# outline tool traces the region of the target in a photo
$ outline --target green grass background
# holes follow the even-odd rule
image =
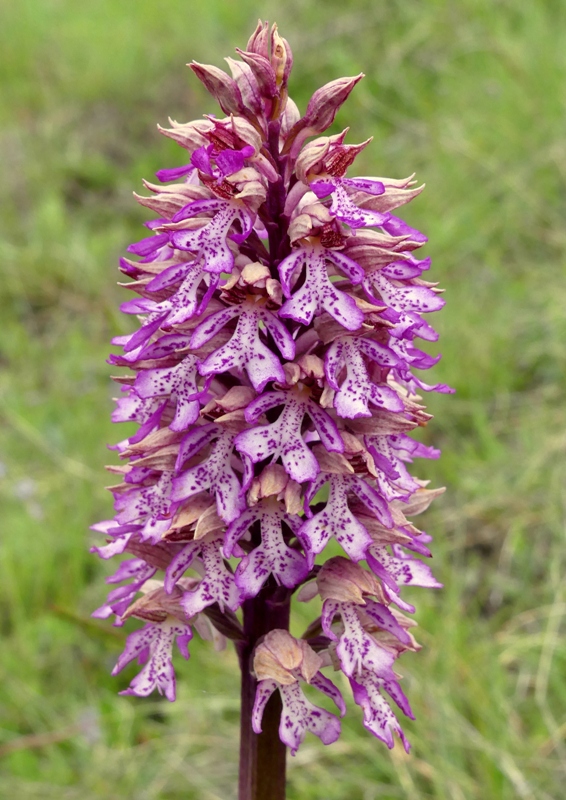
[[[314,88],[343,74],[367,73],[336,121],[335,130],[351,125],[350,142],[374,135],[358,173],[401,177],[415,171],[428,188],[404,216],[429,234],[434,276],[446,289],[447,308],[437,316],[444,357],[434,376],[457,387],[456,396],[429,398],[433,421],[423,438],[444,450],[440,462],[419,464],[419,475],[449,489],[423,521],[434,536],[435,572],[445,585],[443,592],[414,590],[422,652],[404,657],[400,668],[418,720],[405,724],[414,753],[390,752],[363,730],[357,708],[347,717],[341,741],[329,749],[310,736],[289,767],[291,800],[501,800],[563,798],[566,764],[565,597],[566,285],[564,277],[566,145],[565,133],[566,5],[562,0],[382,0],[314,0],[182,2],[178,0],[0,0],[0,309],[0,488],[2,541],[0,551],[0,718],[1,798],[45,799],[230,800],[235,797],[239,679],[233,653],[215,654],[207,643],[193,642],[190,664],[178,663],[179,702],[119,697],[135,670],[109,678],[125,634],[88,617],[104,597],[107,568],[88,553],[90,523],[109,516],[105,446],[125,434],[109,424],[112,390],[106,359],[111,336],[130,330],[131,320],[119,317],[116,260],[128,243],[142,236],[145,214],[130,196],[156,169],[184,164],[182,150],[156,133],[155,122],[191,119],[216,109],[184,65],[191,59],[217,64],[246,42],[258,15],[276,21],[296,54],[291,92],[303,110]]]

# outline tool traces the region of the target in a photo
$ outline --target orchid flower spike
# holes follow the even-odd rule
[[[438,494],[408,472],[414,458],[438,458],[439,452],[412,439],[410,433],[429,421],[418,391],[451,392],[447,385],[426,385],[418,374],[438,361],[416,347],[417,338],[435,342],[437,335],[424,316],[444,305],[438,286],[425,278],[431,259],[417,255],[427,238],[392,213],[421,193],[413,178],[355,177],[349,172],[368,143],[346,144],[346,133],[325,133],[361,76],[333,80],[314,93],[303,117],[287,92],[293,54],[277,29],[261,22],[238,59],[227,58],[230,74],[208,64],[189,65],[224,113],[159,130],[182,146],[184,165],[159,171],[138,201],[157,216],[146,224],[150,235],[129,246],[119,265],[134,296],[121,307],[140,321],[136,330],[113,341],[121,351],[110,356],[110,364],[131,371],[115,378],[120,388],[114,420],[138,423],[137,431],[114,447],[123,464],[109,468],[121,481],[113,488],[116,516],[93,527],[106,541],[94,549],[102,559],[128,554],[110,581],[113,590],[96,616],[141,619],[146,625],[130,634],[115,673],[136,658],[144,665],[125,692],[144,697],[154,689],[175,700],[174,642],[185,658],[195,631],[220,649],[231,639],[239,652],[244,684],[254,690],[246,713],[254,736],[266,735],[266,709],[279,698],[277,726],[281,742],[294,754],[310,731],[328,745],[340,736],[340,717],[316,706],[302,691],[306,683],[331,698],[342,716],[347,708],[338,687],[350,686],[367,730],[391,748],[396,735],[410,749],[393,707],[413,717],[393,665],[402,652],[419,648],[410,631],[413,606],[400,596],[405,586],[440,587],[426,564],[431,538],[411,520]],[[319,594],[323,608],[300,640],[288,633],[291,597],[306,602]],[[344,554],[326,558],[326,547],[335,538]],[[347,680],[331,681],[323,670],[342,671]]]

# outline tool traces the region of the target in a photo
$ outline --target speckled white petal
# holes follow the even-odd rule
[[[229,571],[224,563],[221,551],[222,541],[222,535],[214,535],[202,540],[200,555],[204,566],[205,576],[194,591],[185,593],[182,599],[181,604],[188,617],[192,617],[214,603],[218,603],[222,612],[226,606],[234,612],[241,604],[242,600],[241,594],[235,582],[233,573]]]
[[[305,557],[299,552],[286,545],[282,533],[281,526],[283,515],[277,512],[272,513],[259,511],[257,517],[261,522],[261,544],[241,561],[236,571],[236,583],[247,598],[256,596],[267,579],[272,574],[278,584],[291,588],[295,587],[308,575],[308,569]]]
[[[134,632],[128,637],[125,649],[112,673],[117,674],[130,661],[147,653],[147,660],[142,670],[132,681],[129,688],[120,694],[147,696],[155,689],[166,696],[169,701],[175,701],[175,678],[172,662],[172,648],[176,635],[183,638],[182,648],[186,650],[186,644],[190,639],[193,633],[188,625],[165,622],[160,624],[149,624],[140,630]]]
[[[332,714],[310,702],[305,696],[298,682],[292,684],[279,686],[283,704],[279,732],[280,740],[289,747],[292,755],[295,755],[307,732],[311,732],[320,738],[323,743],[327,745],[336,741],[340,737],[341,727],[339,719]]]
[[[395,660],[395,655],[382,647],[365,631],[360,622],[358,614],[359,607],[349,602],[341,602],[325,599],[321,618],[324,631],[331,638],[335,639],[336,635],[332,632],[331,625],[334,617],[337,613],[341,618],[344,630],[338,637],[337,654],[340,660],[342,671],[349,677],[355,677],[360,674],[363,667],[374,672],[385,680],[395,681],[395,676],[392,670],[392,666]]]
[[[218,274],[223,272],[230,273],[233,267],[234,257],[226,241],[233,223],[237,220],[242,223],[244,230],[243,239],[251,232],[250,219],[241,205],[227,201],[217,200],[203,200],[191,203],[179,212],[173,219],[174,224],[210,211],[215,211],[215,216],[201,228],[196,230],[178,229],[171,230],[170,237],[171,243],[178,249],[190,251],[201,264],[205,271]]]
[[[241,493],[241,486],[231,464],[231,457],[234,446],[234,434],[220,430],[220,434],[212,448],[210,455],[206,460],[186,470],[174,479],[171,497],[174,501],[184,500],[202,491],[209,490],[215,497],[219,516],[228,523],[237,518],[245,506],[245,499]]]
[[[199,540],[189,542],[172,560],[165,572],[164,585],[165,590],[168,594],[172,592],[177,582],[184,574],[200,551],[202,544]]]
[[[349,509],[347,500],[348,484],[341,475],[328,475],[329,497],[324,509],[302,524],[298,534],[301,540],[306,542],[309,564],[311,568],[314,561],[314,556],[322,551],[333,535],[345,551],[355,561],[359,561],[365,558],[366,551],[372,540],[366,529],[355,517]]]
[[[279,456],[288,475],[299,483],[309,480],[314,480],[318,471],[318,462],[301,437],[301,424],[307,409],[304,402],[284,393],[273,393],[281,396],[285,403],[283,411],[274,423],[242,432],[235,439],[235,448],[254,464],[268,458],[274,462]]]
[[[320,247],[301,248],[303,259],[306,266],[306,274],[304,283],[297,291],[292,294],[279,311],[279,317],[289,318],[306,325],[310,324],[315,314],[320,314],[325,310],[344,327],[349,330],[356,330],[362,325],[364,318],[363,313],[358,307],[352,297],[337,289],[329,278],[326,263],[327,259],[332,261],[333,252]],[[287,274],[283,269],[280,273],[283,282],[283,276]],[[292,261],[293,265],[300,262]]]

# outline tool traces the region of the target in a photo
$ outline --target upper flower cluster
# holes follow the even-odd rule
[[[190,65],[226,115],[160,129],[184,148],[186,165],[156,173],[160,184],[144,183],[151,195],[135,197],[158,216],[146,224],[151,235],[130,246],[120,265],[136,298],[123,303],[122,310],[141,319],[137,331],[113,341],[123,349],[109,361],[132,372],[116,379],[123,389],[112,419],[138,422],[137,432],[115,446],[124,465],[109,468],[122,479],[113,489],[116,517],[93,527],[106,536],[107,544],[94,548],[102,558],[129,553],[109,582],[116,585],[97,616],[145,619],[147,626],[132,633],[115,670],[137,657],[145,665],[127,692],[145,696],[156,688],[172,700],[176,693],[171,657],[175,637],[184,656],[194,628],[221,648],[226,637],[240,642],[245,635],[237,612],[244,602],[278,586],[306,601],[319,594],[323,612],[299,641],[283,630],[271,631],[257,646],[253,668],[258,682],[253,727],[259,732],[264,705],[276,689],[283,697],[280,737],[295,752],[308,728],[328,744],[340,735],[339,719],[308,701],[300,686],[307,681],[332,698],[342,714],[346,708],[339,691],[320,670],[330,666],[346,674],[367,728],[391,747],[393,730],[407,743],[383,691],[410,717],[412,713],[392,667],[399,653],[418,647],[408,630],[413,607],[399,595],[403,585],[438,586],[425,562],[430,538],[407,519],[424,510],[437,493],[409,474],[407,466],[415,457],[436,458],[439,453],[406,435],[428,421],[417,390],[451,391],[444,385],[429,386],[413,373],[437,362],[414,344],[418,337],[432,342],[438,337],[423,315],[444,305],[437,286],[423,278],[431,261],[415,255],[427,238],[391,213],[421,193],[411,177],[404,179],[347,177],[348,170],[368,143],[345,144],[346,133],[321,137],[361,76],[335,80],[315,92],[303,117],[287,94],[292,52],[275,27],[260,23],[238,60],[227,59],[232,77],[212,65]],[[318,557],[333,536],[346,554],[323,561]]]

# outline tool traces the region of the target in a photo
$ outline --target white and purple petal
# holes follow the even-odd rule
[[[289,747],[292,755],[295,755],[308,730],[319,737],[323,744],[328,745],[333,743],[340,737],[341,727],[339,719],[329,712],[311,703],[305,696],[298,682],[288,685],[281,685],[279,689],[281,694],[283,706],[279,729],[280,740]]]
[[[277,583],[288,588],[294,588],[302,582],[308,573],[307,560],[301,553],[287,545],[284,540],[281,526],[287,515],[277,509],[272,510],[268,507],[258,509],[255,519],[261,520],[261,544],[252,550],[240,563],[236,571],[236,583],[247,598],[256,596],[267,579],[272,575]],[[233,542],[234,532],[229,530],[226,538]],[[238,519],[237,530],[242,531]]]
[[[337,288],[329,279],[326,262],[329,260],[340,265],[335,257],[334,252],[318,246],[300,248],[301,257],[290,257],[279,265],[280,275],[285,293],[289,298],[279,311],[279,316],[292,319],[305,325],[310,324],[314,315],[326,311],[344,327],[349,330],[356,330],[363,324],[364,314],[358,307],[353,298]],[[302,262],[306,265],[306,274],[304,282],[298,290],[291,294],[287,280],[296,266]]]
[[[395,681],[387,682],[381,680],[365,669],[361,676],[349,679],[353,692],[354,701],[362,708],[364,715],[364,727],[387,745],[391,749],[394,745],[392,732],[396,733],[403,743],[406,752],[410,751],[410,746],[400,725],[387,702],[379,690],[386,685],[398,685]],[[413,718],[412,714],[408,715]]]
[[[372,544],[372,540],[366,529],[355,517],[349,509],[347,500],[348,484],[343,475],[326,475],[329,486],[329,496],[325,508],[304,522],[298,532],[299,539],[304,542],[309,562],[309,568],[313,565],[315,555],[322,551],[332,536],[336,539],[350,557],[356,562],[365,558],[367,548]]]
[[[226,607],[235,612],[243,600],[240,591],[235,582],[234,575],[225,565],[221,554],[222,536],[203,542],[200,556],[204,565],[205,575],[195,590],[184,594],[180,603],[188,617],[192,617],[214,603],[218,603],[222,612]]]
[[[130,634],[127,640],[125,649],[112,672],[113,676],[119,672],[131,661],[147,654],[147,660],[142,670],[132,681],[129,688],[120,694],[131,694],[143,697],[147,696],[155,689],[166,696],[169,701],[174,701],[176,691],[174,670],[172,664],[172,648],[174,640],[178,635],[181,639],[179,651],[187,656],[186,644],[191,639],[192,633],[190,626],[180,623],[172,623],[167,621],[159,624],[148,624],[143,628]]]

